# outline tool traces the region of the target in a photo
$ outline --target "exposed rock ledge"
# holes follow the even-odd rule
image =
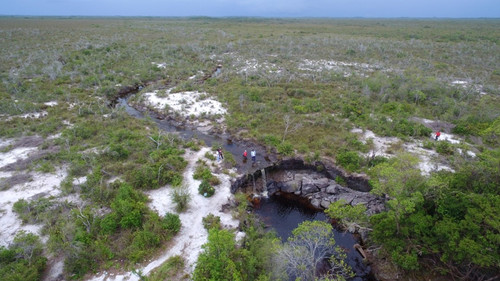
[[[367,207],[367,214],[370,215],[381,212],[385,209],[384,204],[384,199],[367,192],[371,189],[366,176],[357,174],[353,175],[348,175],[342,170],[332,165],[327,166],[320,162],[312,164],[306,164],[302,159],[287,159],[265,169],[258,170],[252,174],[246,175],[233,182],[232,187],[233,192],[240,188],[257,192],[262,192],[266,191],[270,195],[282,192],[296,195],[308,199],[312,206],[318,209],[326,209],[331,203],[342,199],[352,206],[363,204]],[[342,178],[348,187],[342,186],[334,180],[338,177]]]

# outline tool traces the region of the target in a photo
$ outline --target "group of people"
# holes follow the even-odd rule
[[[254,163],[256,162],[256,152],[253,148],[250,153],[253,164]],[[246,149],[245,151],[244,149],[243,156],[243,161],[246,162],[248,154]]]
[[[224,158],[223,152],[221,147],[219,147],[216,153],[217,161],[223,160]],[[253,163],[257,162],[256,161],[256,153],[255,149],[252,149],[250,153],[251,158]],[[248,155],[247,150],[244,150],[243,155],[243,161],[246,162],[247,160]]]

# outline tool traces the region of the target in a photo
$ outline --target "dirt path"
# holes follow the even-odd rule
[[[195,170],[197,160],[202,158],[210,148],[204,148],[197,152],[188,151],[185,156],[188,163],[184,176],[184,184],[189,190],[191,197],[189,208],[186,212],[179,214],[182,224],[181,230],[171,242],[170,247],[157,258],[151,261],[145,266],[136,270],[141,271],[143,275],[147,275],[154,269],[159,266],[169,258],[176,255],[180,255],[186,260],[187,270],[190,274],[194,269],[195,263],[201,250],[201,246],[207,241],[208,233],[204,228],[201,219],[210,213],[220,217],[222,225],[226,227],[236,228],[238,224],[237,220],[233,219],[230,213],[225,213],[220,211],[222,206],[228,202],[232,195],[230,192],[230,179],[228,175],[223,174],[217,175],[221,181],[220,185],[216,187],[216,192],[212,197],[206,198],[198,193],[198,188],[200,181],[193,179],[193,174]],[[169,212],[175,212],[170,196],[171,188],[167,186],[147,193],[151,200],[150,207],[162,216]],[[115,275],[104,272],[89,280],[95,281],[126,280],[135,281],[141,278],[131,272]]]

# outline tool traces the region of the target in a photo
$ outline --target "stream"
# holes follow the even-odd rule
[[[210,147],[214,145],[221,146],[226,153],[231,153],[236,161],[236,169],[240,175],[251,174],[258,170],[262,170],[272,165],[277,161],[275,155],[269,155],[264,147],[254,144],[235,140],[231,140],[230,135],[212,135],[187,127],[178,127],[173,125],[167,120],[162,120],[156,117],[153,113],[146,115],[132,107],[128,103],[128,99],[133,93],[124,98],[119,98],[117,106],[123,108],[129,115],[140,119],[150,117],[157,125],[161,129],[166,132],[175,133],[185,139],[190,139],[195,138],[204,141],[206,145]],[[268,227],[274,229],[279,237],[285,242],[293,230],[302,222],[308,220],[316,220],[327,221],[328,219],[324,213],[311,208],[300,202],[287,197],[274,195],[268,198],[264,197],[254,211]],[[353,247],[357,242],[354,236],[350,233],[338,231],[334,229],[334,237],[337,245],[345,249],[347,254],[347,262],[352,268],[356,275],[352,280],[360,281],[363,280],[376,280],[372,277],[371,268],[364,263],[361,255]],[[246,149],[249,153],[251,149],[255,149],[257,153],[257,160],[254,165],[251,160],[244,162],[242,158],[242,152]]]

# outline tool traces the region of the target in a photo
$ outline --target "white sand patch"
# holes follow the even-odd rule
[[[164,63],[160,63],[152,62],[150,63],[157,66],[156,67],[160,68],[164,68],[162,69],[166,68],[166,65],[168,64]]]
[[[53,280],[63,280],[62,277],[64,266],[64,259],[59,259],[59,260],[53,263],[48,265],[48,273],[45,279],[46,280],[48,281]]]
[[[439,136],[438,141],[447,141],[453,144],[457,144],[461,143],[461,140],[456,136],[455,135],[441,132],[440,137]],[[435,137],[435,132],[433,135],[434,139]]]
[[[353,69],[359,70],[367,72],[372,72],[382,68],[381,66],[364,63],[346,62],[331,60],[313,60],[305,59],[298,65],[298,69],[305,71],[320,72],[325,70],[338,72],[343,73],[344,76],[347,77],[351,75]]]
[[[466,154],[471,157],[476,157],[476,153],[475,153],[471,151],[466,151]]]
[[[277,73],[277,74],[282,72],[282,69],[275,64],[274,63],[270,63],[266,61],[262,62],[260,62],[256,59],[255,58],[247,60],[242,60],[244,59],[237,57],[236,62],[233,66],[238,69],[237,73],[254,73],[260,71],[264,71],[270,73]]]
[[[465,157],[468,157],[472,158],[476,157],[476,153],[475,153],[472,151],[466,151],[464,152],[461,148],[457,148],[458,153]]]
[[[58,105],[58,102],[56,101],[52,101],[48,102],[45,102],[44,104],[50,107],[52,107]]]
[[[370,139],[373,144],[373,148],[369,152],[364,155],[367,156],[371,156],[373,155],[387,157],[392,157],[393,155],[387,152],[391,145],[400,141],[397,137],[380,137],[375,135],[375,133],[369,130],[363,130],[359,128],[355,128],[350,131],[361,135],[360,141],[366,144]]]
[[[0,148],[9,146],[10,145],[14,142],[14,139],[0,139]]]
[[[198,117],[203,114],[206,115],[226,114],[227,110],[223,107],[221,103],[208,97],[207,93],[204,92],[190,91],[175,93],[171,93],[171,89],[167,89],[165,97],[158,97],[158,91],[150,93],[145,93],[144,95],[149,105],[153,106],[157,109],[162,110],[167,106],[172,110],[186,117],[193,115]]]
[[[32,152],[38,149],[37,147],[18,147],[16,148],[11,150],[4,153],[0,152],[0,168],[15,162],[28,158],[28,155]]]
[[[487,93],[483,91],[484,86],[483,85],[471,83],[471,81],[459,80],[455,80],[450,83],[453,87],[454,86],[460,87],[466,89],[470,89],[481,95],[486,95]]]
[[[179,214],[182,224],[181,230],[171,242],[171,247],[164,252],[161,256],[141,269],[142,274],[147,275],[155,268],[159,266],[169,258],[176,255],[179,255],[186,259],[186,265],[189,272],[193,272],[195,263],[201,251],[201,246],[207,242],[208,234],[204,228],[201,219],[211,213],[221,218],[221,224],[226,227],[235,229],[238,225],[238,221],[232,218],[231,214],[221,212],[220,210],[223,204],[227,203],[232,196],[230,189],[230,177],[224,174],[218,176],[222,183],[217,187],[214,195],[208,199],[198,193],[198,187],[201,182],[192,178],[196,165],[196,161],[204,156],[211,149],[204,148],[197,152],[189,151],[185,157],[188,161],[188,165],[184,174],[184,183],[191,195],[191,200],[189,204],[189,208],[186,212]],[[167,186],[159,189],[146,192],[151,200],[149,207],[162,216],[169,212],[174,212],[174,205],[171,201],[170,193],[172,188]],[[89,280],[97,281],[102,280],[114,281],[123,280],[136,281],[140,278],[131,272],[119,275],[111,275],[105,272]],[[240,237],[243,234],[236,234]]]
[[[454,80],[456,81],[452,81],[451,84],[454,85],[467,85],[468,83],[467,81],[459,80]]]
[[[19,117],[27,119],[30,118],[32,119],[36,119],[47,116],[48,114],[48,112],[44,111],[41,112],[29,113],[23,115],[17,116]]]
[[[69,127],[67,128],[71,128],[75,125],[73,124],[67,120],[63,120],[62,123],[67,126]]]
[[[0,219],[0,244],[5,246],[12,242],[13,239],[18,231],[23,230],[39,235],[40,225],[22,225],[22,222],[12,210],[13,204],[21,199],[29,200],[32,197],[36,195],[41,195],[44,197],[60,195],[59,187],[61,182],[65,177],[67,173],[65,168],[58,168],[54,174],[35,173],[31,174],[36,181],[29,182],[14,186],[7,190],[0,191],[0,209],[3,213]]]
[[[62,133],[57,133],[59,134],[52,135],[47,137],[47,140],[51,140],[59,138],[62,136]]]
[[[9,117],[5,119],[5,121],[9,121],[15,118],[33,119],[36,119],[44,117],[48,115],[48,112],[46,111],[42,111],[40,112],[36,112],[28,113],[20,115],[9,116]]]
[[[420,161],[417,167],[420,169],[423,175],[428,175],[434,171],[446,170],[454,172],[454,170],[445,164],[443,160],[438,153],[432,150],[424,149],[421,140],[409,143],[403,143],[404,152],[405,151],[414,155],[420,159]],[[395,155],[387,152],[391,145],[400,141],[400,139],[395,137],[382,137],[376,136],[371,130],[363,130],[359,128],[355,128],[350,131],[359,134],[360,134],[360,140],[366,144],[371,138],[374,148],[364,155],[365,157],[378,156],[382,156],[388,158],[394,157]],[[444,136],[442,132],[440,136]]]
[[[406,151],[418,157],[420,160],[418,167],[422,172],[423,175],[429,175],[431,172],[443,170],[454,172],[454,170],[445,164],[440,162],[444,159],[440,158],[441,156],[437,152],[423,148],[421,142],[417,141],[416,143],[404,143],[405,152]]]

